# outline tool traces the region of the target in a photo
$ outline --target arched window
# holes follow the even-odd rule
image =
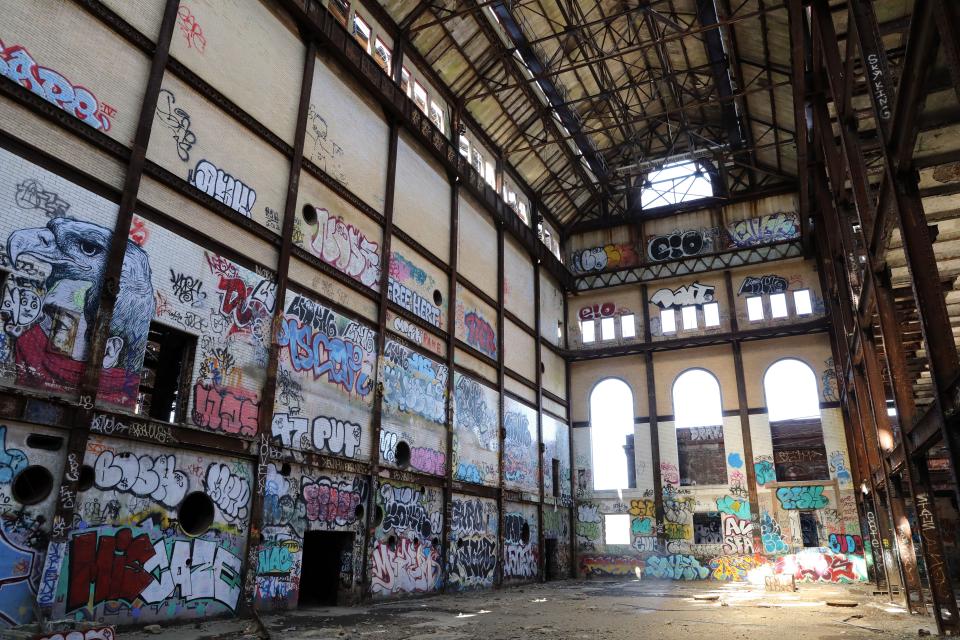
[[[718,485],[727,483],[726,462],[724,452],[722,404],[719,382],[711,373],[703,369],[690,369],[679,375],[674,383],[672,393],[678,449],[678,470],[681,485]]]
[[[593,464],[593,489],[598,490],[611,490],[636,487],[634,460],[634,413],[633,395],[629,386],[620,379],[609,378],[597,383],[590,396],[590,411]]]
[[[792,481],[829,480],[829,467],[824,442],[820,414],[819,394],[816,375],[811,367],[799,359],[788,358],[777,361],[766,370],[763,382],[772,440],[776,478],[779,482]]]
[[[776,421],[814,418],[820,418],[819,397],[816,374],[810,366],[798,359],[788,358],[776,362],[768,368],[764,376],[764,389],[770,422]]]

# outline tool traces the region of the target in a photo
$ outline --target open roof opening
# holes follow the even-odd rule
[[[708,174],[696,162],[690,161],[667,164],[659,170],[651,172],[644,181],[641,193],[641,205],[643,209],[648,209],[690,201],[713,196],[713,187]]]

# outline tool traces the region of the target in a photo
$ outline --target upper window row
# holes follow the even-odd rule
[[[746,298],[749,321],[760,321],[765,319],[769,310],[769,317],[773,319],[788,318],[791,314],[788,305],[788,298],[786,293],[778,293],[767,296],[754,296]],[[793,316],[805,316],[813,313],[811,293],[809,289],[793,291]]]

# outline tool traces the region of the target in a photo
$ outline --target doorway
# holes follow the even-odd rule
[[[545,567],[545,581],[557,580],[559,576],[558,548],[557,539],[553,538],[546,538],[544,541],[546,558]]]
[[[811,511],[802,511],[799,513],[801,536],[802,536],[803,546],[808,548],[820,546],[818,528],[818,521],[815,513]]]
[[[298,607],[302,608],[312,606],[332,606],[338,604],[338,593],[342,583],[348,589],[352,583],[352,559],[354,534],[347,532],[307,531],[304,536]]]

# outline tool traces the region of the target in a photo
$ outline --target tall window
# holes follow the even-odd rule
[[[690,369],[678,376],[673,386],[673,403],[678,446],[678,465],[681,485],[711,485],[726,484],[727,478],[724,450],[721,391],[717,379],[708,371],[701,369]]]
[[[764,388],[770,424],[777,481],[829,480],[829,468],[824,444],[819,405],[819,397],[816,374],[807,364],[797,359],[790,358],[779,361],[770,366],[764,376]]]
[[[593,482],[595,490],[607,490],[629,488],[635,487],[634,474],[628,472],[633,463],[633,438],[634,424],[633,395],[629,386],[619,379],[609,378],[597,383],[590,396],[590,411],[593,464]]]

